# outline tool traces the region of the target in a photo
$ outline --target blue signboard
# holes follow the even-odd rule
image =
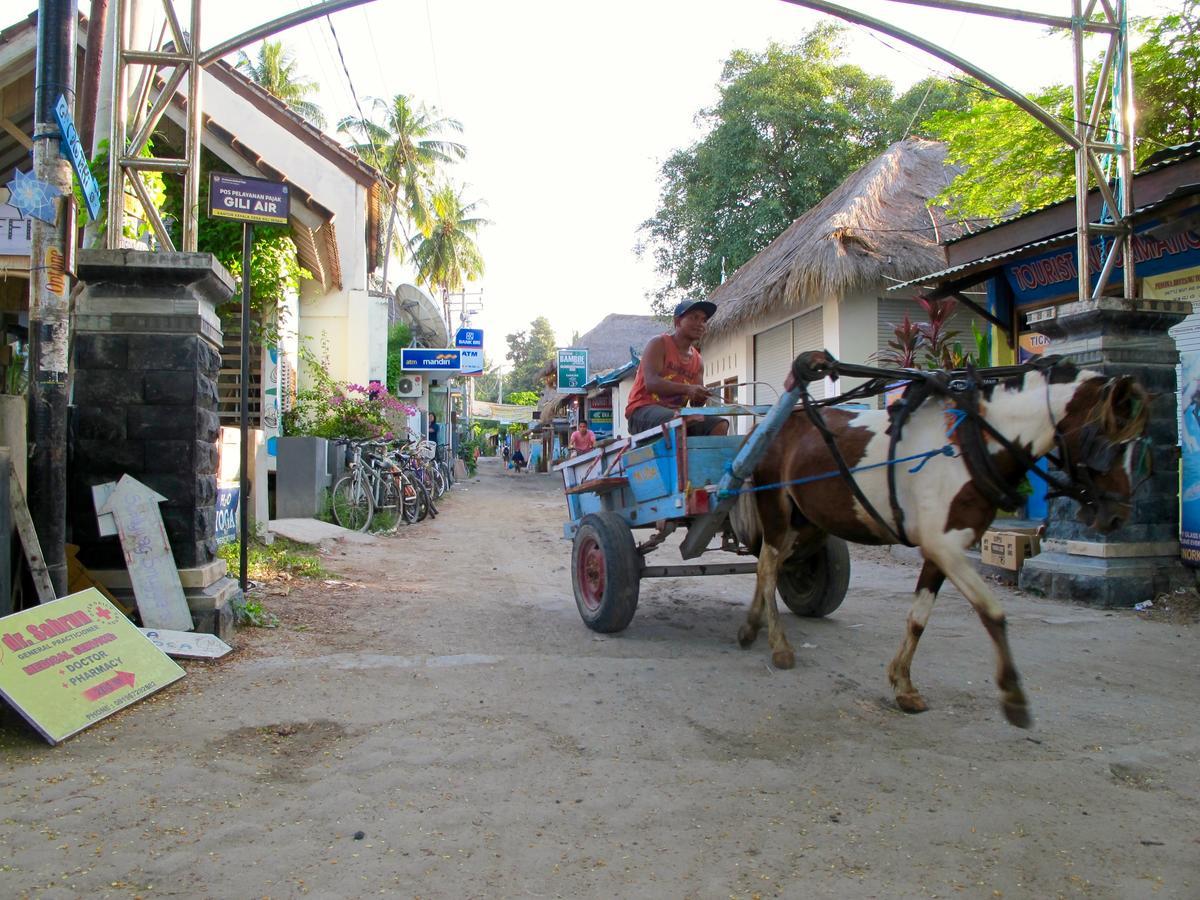
[[[232,485],[218,485],[216,504],[215,537],[218,544],[223,544],[237,539],[239,518],[238,511],[240,490],[238,486]]]
[[[1029,258],[1020,259],[1004,266],[1005,278],[1012,290],[1018,307],[1074,295],[1077,289],[1078,272],[1074,245]],[[1134,256],[1137,275],[1142,277],[1194,266],[1200,264],[1200,236],[1190,230],[1163,237],[1139,234],[1134,237]],[[1099,238],[1092,241],[1089,255],[1091,278],[1093,290],[1112,239],[1107,239],[1102,248]],[[1114,273],[1109,283],[1121,283],[1124,259],[1118,252]],[[1139,227],[1148,228],[1158,223],[1148,222]]]
[[[461,348],[482,348],[483,344],[483,332],[481,329],[461,328],[457,330],[455,338],[455,346]]]
[[[443,372],[454,373],[459,370],[461,362],[461,353],[458,349],[448,348],[403,348],[401,352],[401,370],[408,372]]]
[[[209,217],[229,219],[242,222],[287,225],[290,209],[289,202],[290,198],[288,184],[224,173],[211,172],[210,177],[210,187],[208,213]]]
[[[72,119],[65,97],[61,94],[53,110],[61,132],[61,143],[63,155],[69,160],[79,182],[91,220],[96,220],[100,213],[100,189],[90,170],[87,157]]]

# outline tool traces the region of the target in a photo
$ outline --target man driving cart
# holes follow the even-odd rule
[[[657,427],[677,416],[686,405],[702,406],[709,397],[709,390],[703,386],[703,364],[696,344],[703,338],[709,318],[716,312],[716,305],[707,301],[683,301],[676,306],[673,314],[674,331],[653,337],[645,346],[626,408],[626,415],[631,435]],[[728,420],[713,416],[684,416],[688,434],[725,435],[728,431]]]

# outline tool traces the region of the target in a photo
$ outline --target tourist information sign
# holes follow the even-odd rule
[[[53,745],[184,676],[185,671],[152,643],[94,587],[0,619],[0,695]]]

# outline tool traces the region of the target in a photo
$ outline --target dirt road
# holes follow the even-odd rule
[[[962,597],[947,587],[917,656],[914,677],[933,708],[914,718],[895,709],[883,671],[899,640],[916,570],[875,553],[856,557],[849,598],[833,618],[814,622],[783,615],[799,661],[793,671],[773,671],[764,638],[749,652],[736,647],[752,576],[646,582],[634,624],[620,636],[599,636],[582,627],[572,601],[561,495],[553,478],[503,474],[486,462],[480,476],[446,499],[443,516],[368,545],[338,545],[326,558],[338,584],[313,583],[267,599],[283,626],[240,633],[238,653],[217,664],[187,663],[187,679],[52,750],[11,714],[0,718],[0,892],[5,896],[360,897],[1004,897],[1200,897],[1200,731],[1196,629],[1001,593],[1036,722],[1028,733],[1006,725],[999,709],[989,642]]]

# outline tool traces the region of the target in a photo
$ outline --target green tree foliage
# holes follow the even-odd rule
[[[443,185],[431,195],[431,220],[428,234],[418,234],[413,241],[413,258],[417,268],[419,279],[439,295],[445,292],[462,290],[466,282],[475,280],[484,273],[484,261],[475,241],[479,230],[488,221],[472,215],[478,203],[463,203],[461,192],[448,185]]]
[[[555,334],[547,318],[540,316],[532,321],[530,329],[505,335],[509,348],[506,357],[512,364],[512,368],[505,378],[505,388],[510,396],[523,392],[532,392],[536,398],[542,386],[540,375],[556,360],[557,344]]]
[[[373,120],[347,116],[338,122],[338,131],[349,135],[356,141],[350,149],[383,174],[390,185],[388,219],[384,246],[401,255],[417,233],[428,236],[434,220],[430,197],[436,176],[443,166],[465,158],[467,150],[463,145],[441,138],[446,132],[462,132],[462,122],[446,117],[405,95],[399,94],[389,99],[371,98]],[[395,240],[397,227],[401,240]]]
[[[505,402],[509,404],[525,406],[536,406],[539,400],[539,394],[535,391],[517,391],[508,394]]]
[[[967,87],[935,78],[921,83],[897,98],[891,82],[841,61],[844,30],[836,25],[818,25],[795,46],[770,45],[764,52],[735,51],[723,66],[717,103],[697,116],[707,133],[698,143],[673,153],[662,166],[659,210],[640,227],[645,242],[638,251],[651,251],[659,274],[667,280],[653,297],[656,311],[663,312],[683,296],[703,296],[768,243],[851,174],[908,132],[929,110],[946,106],[967,106]]]
[[[1034,209],[1074,196],[1074,153],[1058,136],[1013,104],[981,89],[978,101],[965,111],[940,111],[926,121],[926,131],[948,144],[948,160],[964,170],[937,200],[947,205],[952,216],[992,219],[1021,210]],[[1161,18],[1139,20],[1137,26],[1147,38],[1131,57],[1138,114],[1137,159],[1164,147],[1200,139],[1200,0],[1181,0],[1178,12]],[[1031,97],[1071,129],[1073,125],[1072,87],[1053,86]],[[1094,96],[1101,62],[1090,65],[1087,96]]]
[[[294,53],[280,41],[264,40],[259,46],[256,60],[252,60],[244,51],[239,51],[235,68],[318,128],[324,128],[326,119],[319,106],[307,99],[318,87],[317,83],[304,77],[299,73]]]

